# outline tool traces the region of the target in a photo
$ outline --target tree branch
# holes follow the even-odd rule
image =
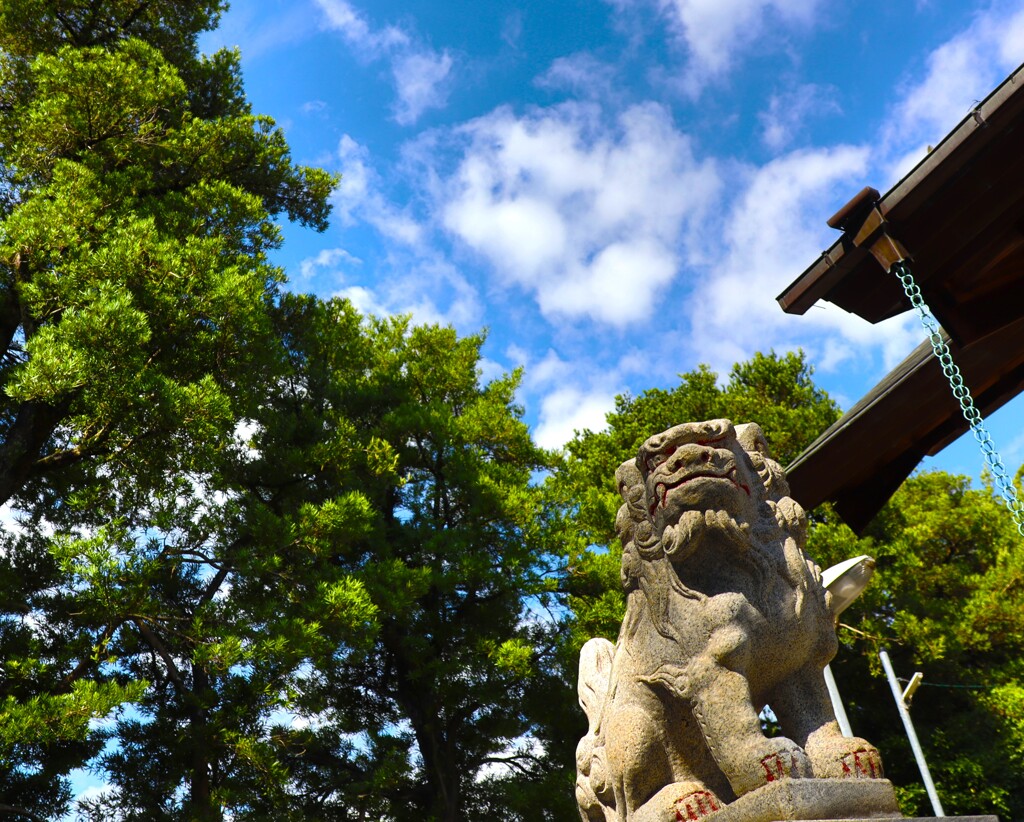
[[[140,617],[133,617],[132,621],[136,626],[144,640],[160,657],[166,665],[170,679],[183,691],[187,692],[190,690],[186,684],[169,651],[162,641]]]
[[[32,474],[41,450],[60,422],[64,419],[70,406],[70,398],[55,405],[32,401],[22,403],[18,408],[15,419],[0,447],[0,505],[19,491]]]
[[[0,814],[19,816],[37,822],[48,822],[45,818],[30,811],[24,808],[4,804],[0,804]]]

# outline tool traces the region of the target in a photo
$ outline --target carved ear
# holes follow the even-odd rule
[[[770,449],[766,436],[758,424],[753,422],[735,426],[737,440],[748,454],[762,482],[768,499],[775,501],[787,496],[790,491],[784,469],[779,463],[770,457]]]
[[[735,426],[736,437],[741,446],[749,453],[757,453],[766,458],[769,457],[769,446],[767,440],[760,426],[756,423],[747,423]]]
[[[630,500],[630,491],[635,486],[642,485],[643,481],[640,471],[636,464],[635,458],[622,463],[616,471],[616,481],[618,490],[623,499],[628,503]]]
[[[636,527],[648,521],[645,502],[645,495],[643,478],[635,460],[631,460],[621,464],[616,472],[617,488],[626,505],[620,510],[616,520],[616,530],[624,545],[631,538]],[[627,514],[632,525],[628,525],[625,518]]]

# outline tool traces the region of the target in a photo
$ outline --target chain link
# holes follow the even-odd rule
[[[959,369],[954,362],[948,345],[942,335],[939,327],[923,298],[921,291],[905,261],[900,261],[893,265],[892,270],[898,277],[907,296],[916,310],[923,326],[927,333],[935,356],[938,360],[963,413],[991,471],[997,488],[1012,516],[1019,534],[1024,537],[1024,506],[1018,496],[1014,483],[1008,476],[1004,465],[984,424],[982,416],[976,407]]]

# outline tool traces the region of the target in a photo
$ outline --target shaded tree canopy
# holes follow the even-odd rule
[[[143,685],[107,659],[108,649],[128,626],[142,633],[150,613],[131,610],[132,620],[103,599],[118,576],[117,552],[142,526],[144,509],[157,528],[190,474],[212,471],[269,365],[276,345],[270,316],[282,277],[266,256],[281,240],[273,218],[281,214],[319,229],[325,225],[333,176],[293,164],[284,137],[269,118],[253,115],[243,93],[237,53],[197,54],[196,36],[214,24],[224,4],[200,2],[149,3],[124,0],[11,0],[0,5],[0,422],[0,502],[12,502],[24,526],[5,530],[0,560],[0,646],[4,673],[0,683],[0,803],[54,818],[67,800],[66,772],[98,751],[103,740],[89,733],[88,721],[141,694]],[[143,591],[145,573],[116,583],[124,600]],[[72,536],[85,531],[93,542],[79,551]],[[144,557],[132,555],[129,564],[134,574]]]

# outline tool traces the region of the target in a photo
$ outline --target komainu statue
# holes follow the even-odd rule
[[[806,515],[789,495],[784,471],[770,456],[760,427],[715,420],[679,425],[647,439],[635,460],[624,463],[615,474],[623,503],[615,524],[623,546],[622,580],[627,593],[627,608],[617,643],[593,638],[581,652],[579,694],[590,728],[577,747],[577,797],[583,822],[678,822],[722,814],[722,819],[753,818],[725,813],[739,799],[771,783],[801,780],[815,791],[824,787],[881,789],[883,784],[846,786],[849,781],[883,781],[879,752],[864,739],[843,737],[836,721],[821,671],[837,651],[834,615],[817,566],[805,556]],[[768,704],[786,736],[765,736],[759,714]],[[893,803],[864,816],[897,816]]]

